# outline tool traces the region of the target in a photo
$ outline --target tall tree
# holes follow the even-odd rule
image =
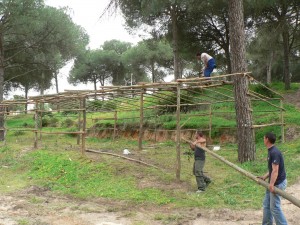
[[[182,46],[180,51],[188,51],[191,56],[195,59],[196,52],[206,52],[212,55],[217,59],[218,69],[231,74],[231,67],[229,43],[229,32],[228,9],[228,0],[215,0],[201,1],[193,0],[189,2],[188,12],[183,19],[179,21],[180,33],[180,46]]]
[[[82,28],[74,24],[67,13],[67,9],[59,9],[45,6],[42,1],[32,0],[18,0],[14,1],[4,1],[4,5],[3,14],[9,16],[5,17],[0,25],[3,31],[3,37],[5,41],[3,44],[5,58],[3,68],[5,75],[4,79],[10,83],[18,84],[24,87],[23,82],[28,87],[24,88],[27,92],[30,88],[35,88],[42,91],[51,86],[51,79],[57,75],[57,71],[76,55],[82,49],[84,49],[88,42],[88,38]],[[28,76],[34,73],[42,78],[32,78],[31,85],[28,86]],[[18,75],[17,71],[21,71]],[[42,79],[43,73],[45,77]]]
[[[163,81],[164,77],[166,77],[169,70],[172,58],[172,50],[170,44],[163,40],[148,39],[140,42],[135,46],[128,50],[123,54],[122,59],[124,66],[130,70],[133,75],[144,76],[140,73],[150,74],[152,82],[156,82]]]
[[[272,25],[276,33],[275,38],[279,33],[281,36],[281,42],[283,59],[284,65],[283,74],[283,78],[285,85],[285,89],[290,89],[291,78],[290,75],[290,59],[292,55],[293,49],[298,46],[296,44],[300,29],[300,7],[299,0],[291,0],[287,1],[283,0],[270,0],[258,1],[250,1],[252,4],[257,16],[257,26],[261,26],[265,24]]]
[[[174,66],[174,80],[180,78],[179,65],[180,58],[179,57],[179,37],[178,33],[179,31],[178,22],[184,15],[187,6],[186,1],[172,0],[110,0],[107,10],[111,7],[116,6],[120,8],[125,18],[127,25],[132,28],[139,28],[145,25],[151,26],[152,32],[157,33],[165,34],[168,32],[172,33],[172,45],[174,61],[173,68]]]
[[[237,125],[238,153],[238,159],[240,162],[253,161],[255,158],[255,146],[254,135],[252,127],[252,123],[251,106],[250,100],[247,95],[249,85],[247,77],[243,76],[236,76],[234,79],[235,102],[236,116]],[[244,19],[243,12],[243,0],[229,0],[229,20],[230,36],[231,58],[232,72],[237,73],[242,73],[247,71],[245,41]]]
[[[279,66],[281,66],[283,58],[282,58],[280,42],[280,35],[278,35],[275,28],[267,24],[262,26],[257,30],[256,35],[249,43],[247,49],[247,58],[249,61],[249,69],[252,73],[255,78],[263,82],[267,82],[267,84],[271,84],[272,80],[272,71],[276,69]],[[275,73],[274,78],[278,78]],[[270,35],[271,32],[274,35]]]
[[[118,55],[112,51],[107,51],[99,49],[94,50],[87,50],[86,53],[77,58],[75,61],[69,76],[67,80],[71,83],[76,84],[80,82],[86,83],[91,82],[94,84],[94,90],[97,90],[97,83],[99,82],[101,86],[104,86],[106,82],[108,83],[112,81],[113,78],[112,75],[116,66],[117,68],[120,63]]]

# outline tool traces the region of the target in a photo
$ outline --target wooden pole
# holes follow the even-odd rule
[[[178,182],[180,179],[181,166],[180,149],[180,140],[181,142],[180,135],[180,99],[180,82],[177,86],[177,100],[176,117],[176,150],[177,154],[176,171],[176,178]]]
[[[113,136],[113,140],[117,139],[116,138],[117,126],[117,118],[118,120],[117,115],[117,111],[115,111],[114,114],[114,125]]]
[[[82,106],[85,110],[81,113],[83,113],[83,117],[82,132],[83,132],[81,136],[82,138],[81,153],[84,154],[86,149],[85,143],[86,131],[86,101],[85,97],[81,99],[82,103]]]
[[[155,136],[154,136],[154,141],[155,141],[155,143],[157,142],[157,119],[158,119],[158,115],[155,116],[155,130],[154,130],[154,134]],[[155,108],[156,109],[156,108]],[[155,111],[156,111],[156,110]]]
[[[144,106],[144,101],[143,96],[144,98],[144,92],[141,92],[140,99],[140,122],[139,135],[138,146],[138,150],[142,150],[142,146],[143,134],[143,128]]]
[[[210,116],[209,125],[209,137],[211,140],[212,132],[212,106],[210,103],[209,108],[210,113],[209,111]]]
[[[100,154],[104,154],[117,157],[125,159],[131,161],[141,164],[151,167],[161,170],[162,169],[154,165],[149,164],[145,162],[138,160],[123,156],[112,153],[99,151],[98,150],[88,149],[86,151]]]
[[[252,123],[253,126],[253,110],[251,110],[249,112]],[[255,129],[252,129],[253,140],[255,143]],[[249,100],[249,107],[252,109],[252,102],[250,97]],[[252,77],[248,76],[248,81],[250,84],[250,78]],[[248,87],[247,85],[248,89],[247,91],[249,92],[250,91],[249,84]],[[253,154],[256,154],[256,150],[255,153]],[[256,157],[256,156],[257,155],[253,156]]]
[[[39,127],[38,124],[38,119],[39,121],[38,116],[38,104],[36,101],[35,106],[35,111],[36,109],[35,113],[35,117],[34,115],[35,121],[35,132],[34,145],[34,149],[37,149],[38,145],[38,134],[37,132]]]
[[[39,126],[39,130],[42,130],[43,125],[42,121],[43,117],[43,112],[41,112],[40,110],[36,113],[38,113],[38,118],[40,119]],[[40,103],[39,105],[42,110],[45,110],[43,109],[44,107],[44,103]],[[39,139],[41,142],[40,146],[41,144],[42,146],[42,133],[40,133],[40,135]]]
[[[241,168],[222,157],[205,147],[196,146],[200,148],[201,148],[214,157],[218,159],[226,164],[239,172],[247,177],[251,179],[260,185],[266,188],[270,187],[268,183],[247,171]],[[289,194],[275,187],[275,193],[278,194],[289,201],[295,205],[300,208],[300,200]],[[191,144],[192,142],[183,138],[182,139],[187,142]]]
[[[78,119],[77,128],[80,133],[81,130],[81,117],[82,111],[78,111]],[[77,145],[80,145],[80,135],[77,135]],[[80,107],[79,107],[81,110],[82,106],[82,101],[80,101]]]
[[[284,118],[283,111],[284,113],[283,108],[283,102],[281,98],[280,101],[280,105],[281,111],[280,109],[281,124],[281,133],[282,138],[281,140],[283,144],[285,142],[285,138],[284,125]]]

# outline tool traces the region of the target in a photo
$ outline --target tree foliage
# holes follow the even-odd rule
[[[172,50],[170,45],[164,40],[148,39],[140,42],[135,46],[124,53],[122,60],[127,69],[131,73],[135,76],[142,77],[150,74],[152,82],[156,82],[163,81],[166,76],[167,76],[172,63]]]
[[[39,90],[43,90],[50,87],[52,78],[63,65],[79,53],[78,52],[84,48],[88,41],[88,38],[83,29],[77,25],[75,25],[67,13],[67,9],[58,9],[44,5],[43,1],[31,0],[21,0],[11,1],[7,0],[2,2],[1,14],[2,16],[0,24],[0,35],[3,41],[1,47],[3,50],[3,62],[2,67],[3,73],[3,77],[6,82],[6,89],[22,86],[27,91],[32,88]]]

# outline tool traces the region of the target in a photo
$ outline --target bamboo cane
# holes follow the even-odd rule
[[[91,152],[100,154],[104,154],[113,156],[125,159],[131,161],[141,164],[151,167],[161,170],[162,169],[154,165],[146,163],[142,161],[134,159],[127,157],[126,157],[119,155],[107,152],[104,152],[90,149],[86,149],[87,152]]]

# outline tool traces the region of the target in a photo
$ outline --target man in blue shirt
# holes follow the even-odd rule
[[[263,204],[263,220],[262,225],[273,225],[273,218],[274,218],[276,225],[287,225],[287,222],[281,208],[281,203],[280,196],[274,193],[274,186],[284,191],[287,185],[286,175],[283,156],[279,150],[275,145],[276,138],[275,134],[271,133],[267,133],[264,137],[264,143],[268,150],[268,172],[264,176],[258,177],[264,180],[268,178],[269,182],[269,187],[266,192]]]

